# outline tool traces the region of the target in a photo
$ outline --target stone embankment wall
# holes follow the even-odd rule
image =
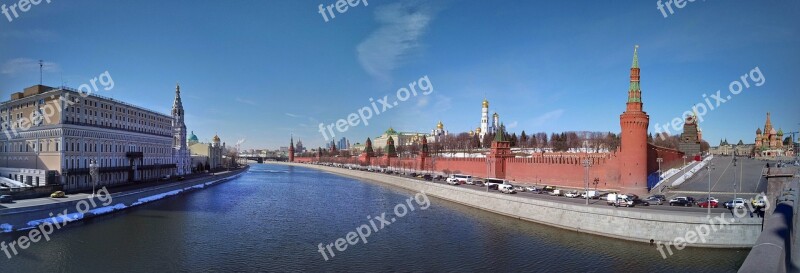
[[[385,184],[418,192],[423,191],[428,195],[465,205],[515,218],[581,232],[640,242],[660,241],[665,243],[672,242],[677,238],[687,238],[687,231],[708,228],[712,228],[709,224],[709,219],[705,213],[677,212],[661,210],[649,210],[580,205],[571,203],[564,203],[523,197],[519,195],[504,195],[494,191],[489,193],[440,183],[434,183],[390,175],[309,164],[285,163],[276,163],[312,168],[336,174],[380,182]],[[720,228],[714,224],[715,229],[705,236],[705,241],[689,245],[696,247],[726,248],[748,248],[753,246],[761,231],[760,218],[738,218],[735,222]],[[728,213],[724,219],[733,219]],[[712,218],[720,215],[712,215]]]

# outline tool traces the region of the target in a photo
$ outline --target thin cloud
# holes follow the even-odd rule
[[[519,123],[517,122],[519,121],[514,121],[512,122],[507,125],[505,125],[508,129],[512,129],[517,127]]]
[[[287,113],[289,112],[285,113],[285,115],[291,117],[296,118],[300,118],[304,116],[295,114],[291,113]]]
[[[357,46],[358,60],[367,73],[382,80],[388,80],[391,72],[400,65],[401,58],[409,53],[420,45],[419,40],[426,30],[434,15],[434,10],[430,7],[409,3],[394,3],[375,9],[375,19],[382,25]]]
[[[258,106],[256,105],[258,104],[251,100],[248,100],[237,97],[235,100],[238,102],[255,106]]]
[[[534,118],[533,123],[534,126],[540,126],[558,119],[563,115],[564,111],[563,109],[559,109],[557,110],[551,111]]]
[[[40,67],[39,60],[35,60],[26,58],[16,58],[6,61],[0,68],[0,74],[12,75],[16,75],[21,73],[38,72]],[[59,69],[58,64],[51,62],[42,62],[42,68],[44,72],[49,72],[58,71]]]

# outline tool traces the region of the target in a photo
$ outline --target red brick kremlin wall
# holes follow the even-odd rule
[[[682,166],[684,153],[674,149],[671,149],[653,145],[648,143],[647,157],[648,161],[647,165],[648,167],[648,173],[657,172],[659,167],[658,165],[657,158],[662,158],[661,168],[665,171],[671,168],[677,168]],[[690,157],[686,159],[687,163],[692,161],[694,158]]]

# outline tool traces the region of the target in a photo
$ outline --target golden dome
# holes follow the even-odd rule
[[[476,128],[475,132],[476,131],[479,135],[481,133],[481,129],[480,127]]]
[[[484,99],[482,103],[482,107],[484,108],[488,108],[489,107],[489,103],[487,99]]]
[[[442,122],[440,120],[437,125],[437,129],[443,129],[444,126]]]
[[[216,142],[220,142],[220,137],[219,139],[218,135],[215,134],[214,138],[213,136],[213,141]]]

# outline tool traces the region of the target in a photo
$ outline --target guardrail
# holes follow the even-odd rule
[[[793,181],[784,186],[782,190],[775,199],[775,210],[770,214],[765,217],[762,232],[738,272],[753,272],[770,273],[777,272],[781,273],[786,272],[794,272],[799,271],[792,262],[792,252],[795,248],[796,228],[796,219],[798,191],[800,184],[800,178]]]

